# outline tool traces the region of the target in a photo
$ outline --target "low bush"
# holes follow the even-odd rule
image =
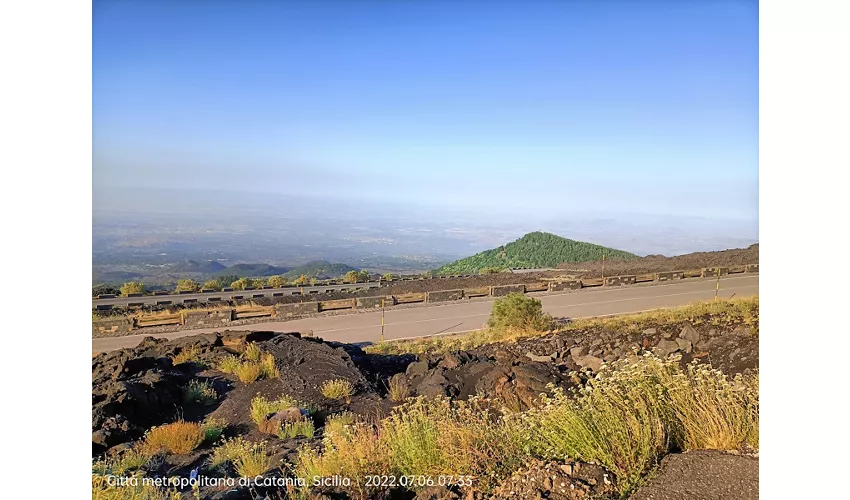
[[[322,384],[320,388],[321,394],[327,398],[339,400],[345,399],[348,402],[350,402],[350,396],[354,394],[354,387],[348,380],[342,379],[336,379],[332,380],[329,380]]]
[[[218,394],[210,382],[192,379],[183,389],[184,402],[190,404],[197,404],[206,405],[214,403],[218,398]]]
[[[539,331],[549,330],[554,324],[551,316],[543,312],[541,300],[534,298],[528,297],[521,293],[515,292],[495,300],[488,323],[489,327],[497,330],[510,329],[525,329]]]
[[[200,424],[180,420],[176,422],[152,428],[146,434],[144,440],[143,449],[149,456],[157,453],[161,451],[177,454],[185,454],[190,452],[202,444],[206,438],[206,433],[204,429]]]

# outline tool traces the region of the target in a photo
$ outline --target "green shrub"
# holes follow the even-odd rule
[[[553,324],[551,316],[543,312],[540,300],[526,296],[521,293],[515,292],[495,300],[488,323],[489,327],[498,330],[513,329],[542,331],[551,328]]]
[[[184,402],[190,404],[194,403],[197,404],[206,405],[214,403],[218,399],[218,395],[212,385],[209,381],[203,381],[196,379],[192,379],[183,389]]]
[[[227,423],[224,419],[208,418],[201,425],[204,435],[204,442],[209,444],[217,441],[227,427]]]

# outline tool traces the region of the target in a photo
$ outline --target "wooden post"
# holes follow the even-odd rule
[[[382,299],[381,302],[382,313],[381,318],[381,335],[380,342],[383,343],[384,341],[384,331],[385,319],[384,315],[385,311],[385,302],[384,304],[385,299]]]

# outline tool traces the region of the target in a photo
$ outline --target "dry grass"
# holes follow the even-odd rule
[[[750,328],[757,334],[759,325],[758,296],[696,303],[680,307],[612,317],[579,319],[558,328],[558,332],[578,331],[598,328],[617,331],[636,332],[652,326],[674,323],[689,322],[695,326],[708,326],[723,329],[730,329],[737,325],[744,325]],[[464,334],[386,342],[366,347],[365,351],[372,354],[440,353],[469,349],[498,342],[506,342],[548,335],[548,331],[531,328],[519,328],[507,327],[502,329],[488,328]]]
[[[326,420],[323,430],[323,435],[333,434],[337,434],[347,431],[345,430],[357,422],[357,416],[353,413],[347,411],[329,416]]]
[[[202,444],[206,438],[206,433],[204,429],[200,424],[180,420],[176,422],[152,428],[147,433],[144,440],[143,448],[144,452],[150,456],[161,451],[178,454],[185,454],[190,452]]]
[[[248,384],[252,383],[260,379],[264,373],[263,367],[259,363],[249,362],[240,363],[234,370],[234,373],[243,383]]]
[[[387,386],[389,398],[395,402],[403,402],[410,394],[410,388],[408,382],[402,377],[393,377],[389,379]]]
[[[172,489],[163,490],[156,486],[149,484],[144,484],[140,476],[135,485],[110,485],[109,479],[105,476],[96,474],[92,474],[92,500],[181,500],[183,495]]]
[[[305,421],[297,422],[285,423],[278,429],[277,434],[281,439],[287,439],[301,436],[311,438],[315,435],[315,428],[313,422],[309,420],[303,420]]]
[[[669,449],[758,449],[758,375],[730,380],[720,372],[704,365],[690,365],[683,370],[676,359],[664,360],[648,355],[636,363],[618,362],[610,369],[606,369],[583,390],[571,395],[557,390],[552,398],[543,398],[543,406],[521,415],[521,428],[528,429],[522,439],[530,444],[536,455],[546,458],[562,459],[571,458],[600,463],[617,475],[619,493],[626,494],[639,485],[643,477]]]
[[[279,371],[276,366],[276,361],[273,355],[269,353],[263,354],[256,344],[250,342],[241,357],[230,355],[223,357],[218,363],[217,367],[221,372],[234,374],[244,383],[248,384],[264,378],[274,378],[280,375]]]
[[[180,353],[175,356],[171,358],[174,366],[186,363],[191,363],[202,364],[200,360],[201,350],[196,346],[192,346],[188,348],[183,348]]]
[[[322,395],[329,399],[341,400],[345,399],[347,403],[350,402],[350,398],[354,393],[354,387],[348,380],[342,379],[335,379],[333,380],[329,380],[322,384],[320,388]]]
[[[322,453],[310,448],[301,448],[295,468],[298,477],[341,475],[354,478],[367,474],[424,475],[437,476],[461,470],[476,477],[477,489],[488,491],[530,459],[579,460],[602,464],[616,475],[617,492],[624,497],[635,489],[663,455],[673,449],[721,449],[758,448],[758,376],[730,379],[710,367],[693,365],[683,369],[676,359],[663,360],[647,355],[636,363],[619,362],[605,369],[583,389],[568,393],[556,389],[552,397],[544,397],[540,407],[521,413],[491,414],[478,397],[467,401],[410,399],[374,426],[364,424],[328,425],[324,434]],[[363,484],[355,482],[352,489],[362,496],[370,495]]]
[[[219,362],[217,366],[218,370],[229,374],[233,374],[240,364],[240,361],[238,357],[231,354],[223,357]]]
[[[250,361],[259,361],[261,355],[261,351],[258,345],[252,342],[247,344],[245,351],[243,355],[243,359]]]
[[[232,464],[237,474],[241,477],[254,477],[263,473],[270,469],[272,465],[270,457],[267,455],[265,443],[251,443],[240,437],[224,441],[221,445],[215,448],[208,461],[209,468],[221,470],[226,464]]]

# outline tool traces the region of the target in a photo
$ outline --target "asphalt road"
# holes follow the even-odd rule
[[[656,285],[584,290],[539,296],[545,311],[556,317],[576,318],[624,314],[682,305],[713,298],[717,280],[686,281]],[[484,325],[492,308],[492,300],[451,303],[404,309],[388,309],[385,313],[385,339],[389,340],[458,333],[479,329]],[[347,342],[377,342],[380,338],[381,312],[377,311],[334,316],[315,317],[282,322],[271,322],[231,327],[232,330],[311,331],[324,339]],[[188,335],[225,330],[221,327],[167,333],[91,339],[93,352],[101,352],[136,345],[146,336],[172,339]],[[731,276],[721,279],[719,297],[724,298],[758,295],[758,275],[748,274]]]

